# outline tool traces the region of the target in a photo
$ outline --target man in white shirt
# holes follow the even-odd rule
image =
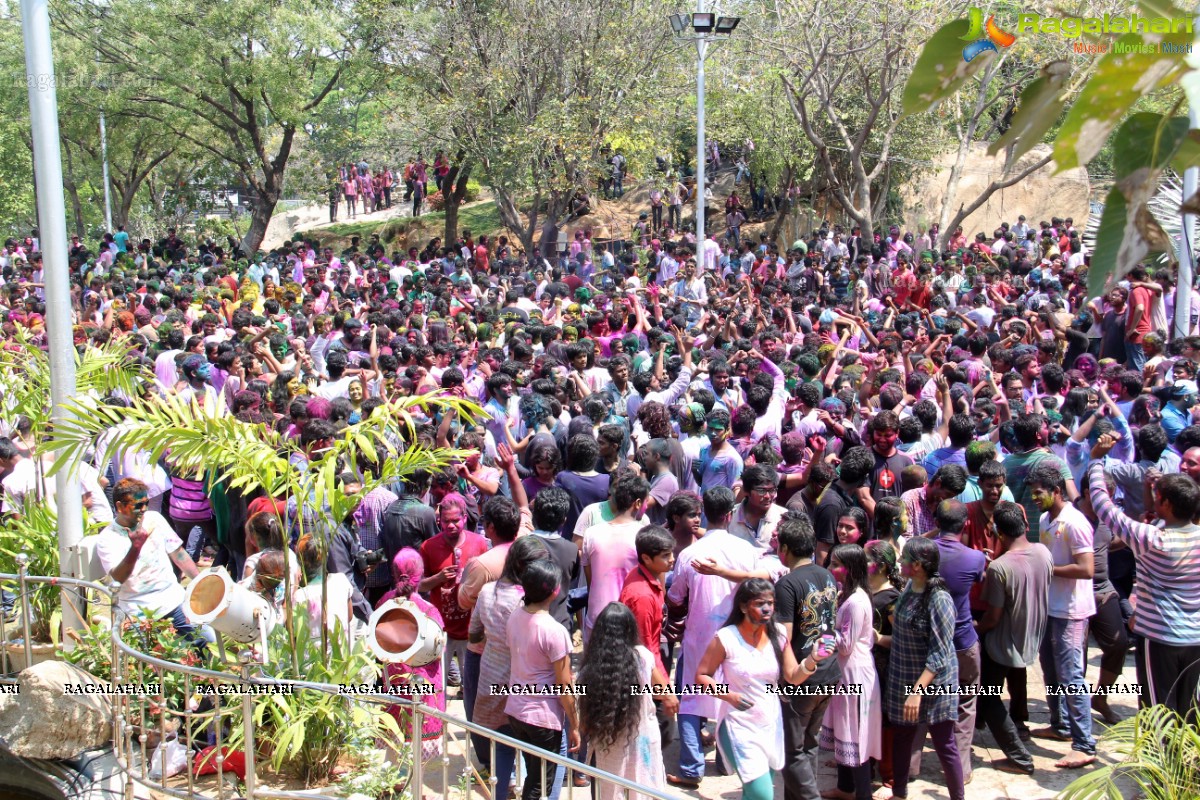
[[[199,646],[205,645],[197,626],[186,618],[183,609],[184,589],[175,576],[173,565],[190,578],[197,577],[199,570],[164,517],[148,509],[147,486],[135,479],[123,479],[114,487],[115,519],[99,536],[96,554],[108,575],[121,584],[117,599],[118,608],[128,614],[145,613],[155,618],[170,618],[176,630]]]
[[[1021,215],[1018,219],[1018,223],[1010,230],[1014,235],[1017,242],[1023,242],[1026,238],[1028,234],[1032,229],[1026,222],[1025,216]]]
[[[849,253],[847,246],[842,241],[842,237],[840,233],[835,233],[829,241],[824,246],[823,251],[827,262],[831,262],[835,258],[848,259]]]
[[[1055,764],[1060,768],[1079,768],[1095,761],[1096,744],[1092,734],[1091,695],[1087,688],[1083,652],[1089,619],[1096,611],[1092,582],[1094,571],[1093,527],[1085,516],[1065,499],[1065,482],[1057,467],[1044,463],[1034,467],[1027,479],[1033,501],[1044,511],[1039,520],[1040,539],[1051,551],[1054,566],[1049,593],[1049,615],[1040,653],[1040,660],[1047,687],[1054,687],[1058,693],[1047,692],[1051,727],[1035,732],[1035,736],[1071,742],[1072,753]]]
[[[674,280],[679,268],[679,263],[670,253],[664,253],[660,260],[658,265],[657,282],[660,286],[665,286]]]
[[[697,268],[694,261],[688,261],[684,266],[678,280],[674,286],[674,295],[678,298],[685,301],[685,313],[690,325],[694,324],[700,317],[708,301],[706,284],[701,276],[697,274]]]
[[[721,246],[714,233],[705,238],[700,248],[699,254],[700,258],[697,267],[697,273],[702,276],[706,270],[716,273],[719,260],[721,256]]]

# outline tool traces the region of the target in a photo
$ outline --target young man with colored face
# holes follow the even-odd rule
[[[466,531],[467,513],[465,498],[456,493],[451,493],[442,499],[438,509],[439,534],[421,544],[420,551],[424,564],[426,577],[420,582],[419,590],[428,595],[442,616],[447,637],[448,686],[461,684],[460,669],[465,660],[470,612],[458,604],[458,592],[465,567],[468,561],[484,553],[489,549],[487,540],[479,534]]]
[[[176,578],[173,566],[190,578],[195,578],[199,570],[166,519],[159,513],[149,510],[148,489],[143,482],[126,477],[114,486],[115,518],[98,537],[96,553],[107,574],[121,584],[117,599],[118,608],[128,614],[147,613],[156,618],[169,618],[177,632],[203,647],[203,640],[198,631],[198,626],[187,619],[183,612],[184,590]]]
[[[1095,740],[1092,735],[1091,698],[1086,686],[1083,653],[1088,619],[1096,612],[1092,583],[1094,568],[1093,528],[1084,515],[1066,500],[1064,479],[1054,464],[1042,463],[1030,472],[1028,480],[1033,501],[1042,512],[1039,522],[1040,538],[1050,550],[1054,564],[1049,593],[1049,619],[1039,656],[1048,691],[1047,701],[1051,714],[1050,727],[1033,733],[1039,737],[1071,742],[1073,753],[1055,763],[1059,768],[1076,769],[1095,761]]]
[[[873,417],[868,425],[868,435],[875,459],[870,480],[871,497],[876,501],[889,497],[897,497],[901,496],[900,473],[914,462],[910,457],[898,451],[896,444],[899,433],[899,419],[893,411],[884,410]]]

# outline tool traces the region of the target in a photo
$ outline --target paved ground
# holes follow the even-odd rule
[[[1028,744],[1038,769],[1032,777],[1005,773],[991,767],[992,763],[1003,761],[1003,755],[988,732],[984,730],[976,732],[972,760],[974,776],[966,791],[967,798],[1046,800],[1054,798],[1081,772],[1055,769],[1054,763],[1071,750],[1069,744],[1036,739]],[[713,749],[706,753],[708,775],[697,792],[670,789],[668,794],[707,800],[739,800],[742,786],[736,776],[716,776]],[[927,743],[923,758],[921,777],[910,784],[909,800],[946,800],[949,796],[941,776],[939,764],[931,743]],[[1048,724],[1049,712],[1045,702],[1045,688],[1040,670],[1035,664],[1028,672],[1030,727],[1035,730]],[[823,753],[820,780],[821,790],[833,788],[837,781],[831,753]],[[1132,715],[1136,708],[1136,695],[1116,695],[1110,698],[1112,707],[1124,717]],[[430,797],[444,796],[439,764],[434,764],[435,773],[427,775],[426,786]],[[665,749],[664,758],[668,773],[678,767],[678,745],[676,740]],[[451,746],[450,775],[460,774],[463,765],[461,744]],[[1122,683],[1135,683],[1132,652],[1128,657]],[[1099,654],[1095,650],[1088,669],[1089,681],[1097,681]],[[1116,759],[1102,741],[1098,763],[1113,763]],[[461,701],[454,697],[448,704],[451,714],[463,714]],[[1093,715],[1094,733],[1098,738],[1106,727],[1097,715]],[[876,784],[875,798],[882,800],[891,796],[891,791]],[[783,798],[782,779],[776,778],[776,798]],[[576,789],[573,798],[587,798],[588,792]],[[564,789],[562,797],[567,798],[569,793]],[[452,777],[450,783],[453,788],[456,782]],[[476,796],[485,796],[477,789]],[[458,795],[452,788],[449,794]]]

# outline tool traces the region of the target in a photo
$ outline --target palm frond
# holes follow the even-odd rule
[[[28,418],[33,424],[33,432],[39,439],[51,417],[49,355],[19,327],[4,348],[0,348],[0,384],[3,388],[6,411]],[[112,341],[100,347],[88,347],[81,356],[76,353],[76,395],[104,395],[118,392],[130,398],[138,396],[144,383],[149,377],[147,371],[121,341]]]
[[[1135,716],[1122,721],[1108,730],[1101,739],[1112,744],[1123,757],[1118,763],[1097,768],[1071,783],[1059,796],[1065,800],[1118,800],[1127,794],[1126,789],[1131,785],[1144,800],[1193,800],[1200,795],[1200,731],[1171,709],[1158,705],[1142,709]]]
[[[109,405],[91,397],[80,397],[68,405],[73,418],[56,427],[53,438],[46,446],[59,452],[49,476],[69,464],[77,464],[94,448],[103,448],[102,456],[129,450],[147,451],[154,462],[169,451],[171,462],[186,472],[214,471],[220,480],[228,480],[232,487],[243,490],[261,489],[277,495],[287,484],[290,467],[286,454],[293,447],[270,429],[241,422],[219,406],[208,410],[178,396],[156,397],[136,401],[128,408]]]

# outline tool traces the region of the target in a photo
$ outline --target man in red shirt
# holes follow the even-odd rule
[[[438,509],[439,534],[424,542],[420,548],[426,576],[417,587],[422,594],[426,594],[442,616],[447,639],[449,673],[447,677],[448,685],[455,686],[461,683],[459,670],[465,658],[470,616],[469,610],[462,608],[458,601],[458,591],[464,569],[468,561],[488,551],[488,541],[481,535],[464,530],[467,517],[466,500],[455,492],[443,497]],[[451,660],[457,655],[458,666]]]
[[[662,657],[661,640],[665,595],[665,578],[674,566],[675,558],[674,552],[675,542],[673,535],[661,526],[648,525],[636,533],[635,544],[639,566],[627,575],[618,600],[631,609],[637,622],[641,642],[654,656],[655,669],[653,679],[656,685],[667,686],[668,671]],[[678,711],[678,698],[671,692],[655,698],[660,728],[666,733],[670,727],[664,723]]]
[[[1126,341],[1127,367],[1141,373],[1144,367],[1146,359],[1142,343],[1146,334],[1151,333],[1151,309],[1153,297],[1149,289],[1142,285],[1147,279],[1145,266],[1138,265],[1129,274],[1130,281],[1134,286],[1130,292],[1128,315],[1126,319]]]
[[[488,239],[487,235],[480,235],[478,244],[474,250],[474,270],[476,274],[489,274],[490,260],[488,246]]]
[[[895,295],[895,305],[902,310],[916,290],[918,285],[917,278],[910,263],[902,259],[899,265],[899,271],[893,274],[892,285]]]

